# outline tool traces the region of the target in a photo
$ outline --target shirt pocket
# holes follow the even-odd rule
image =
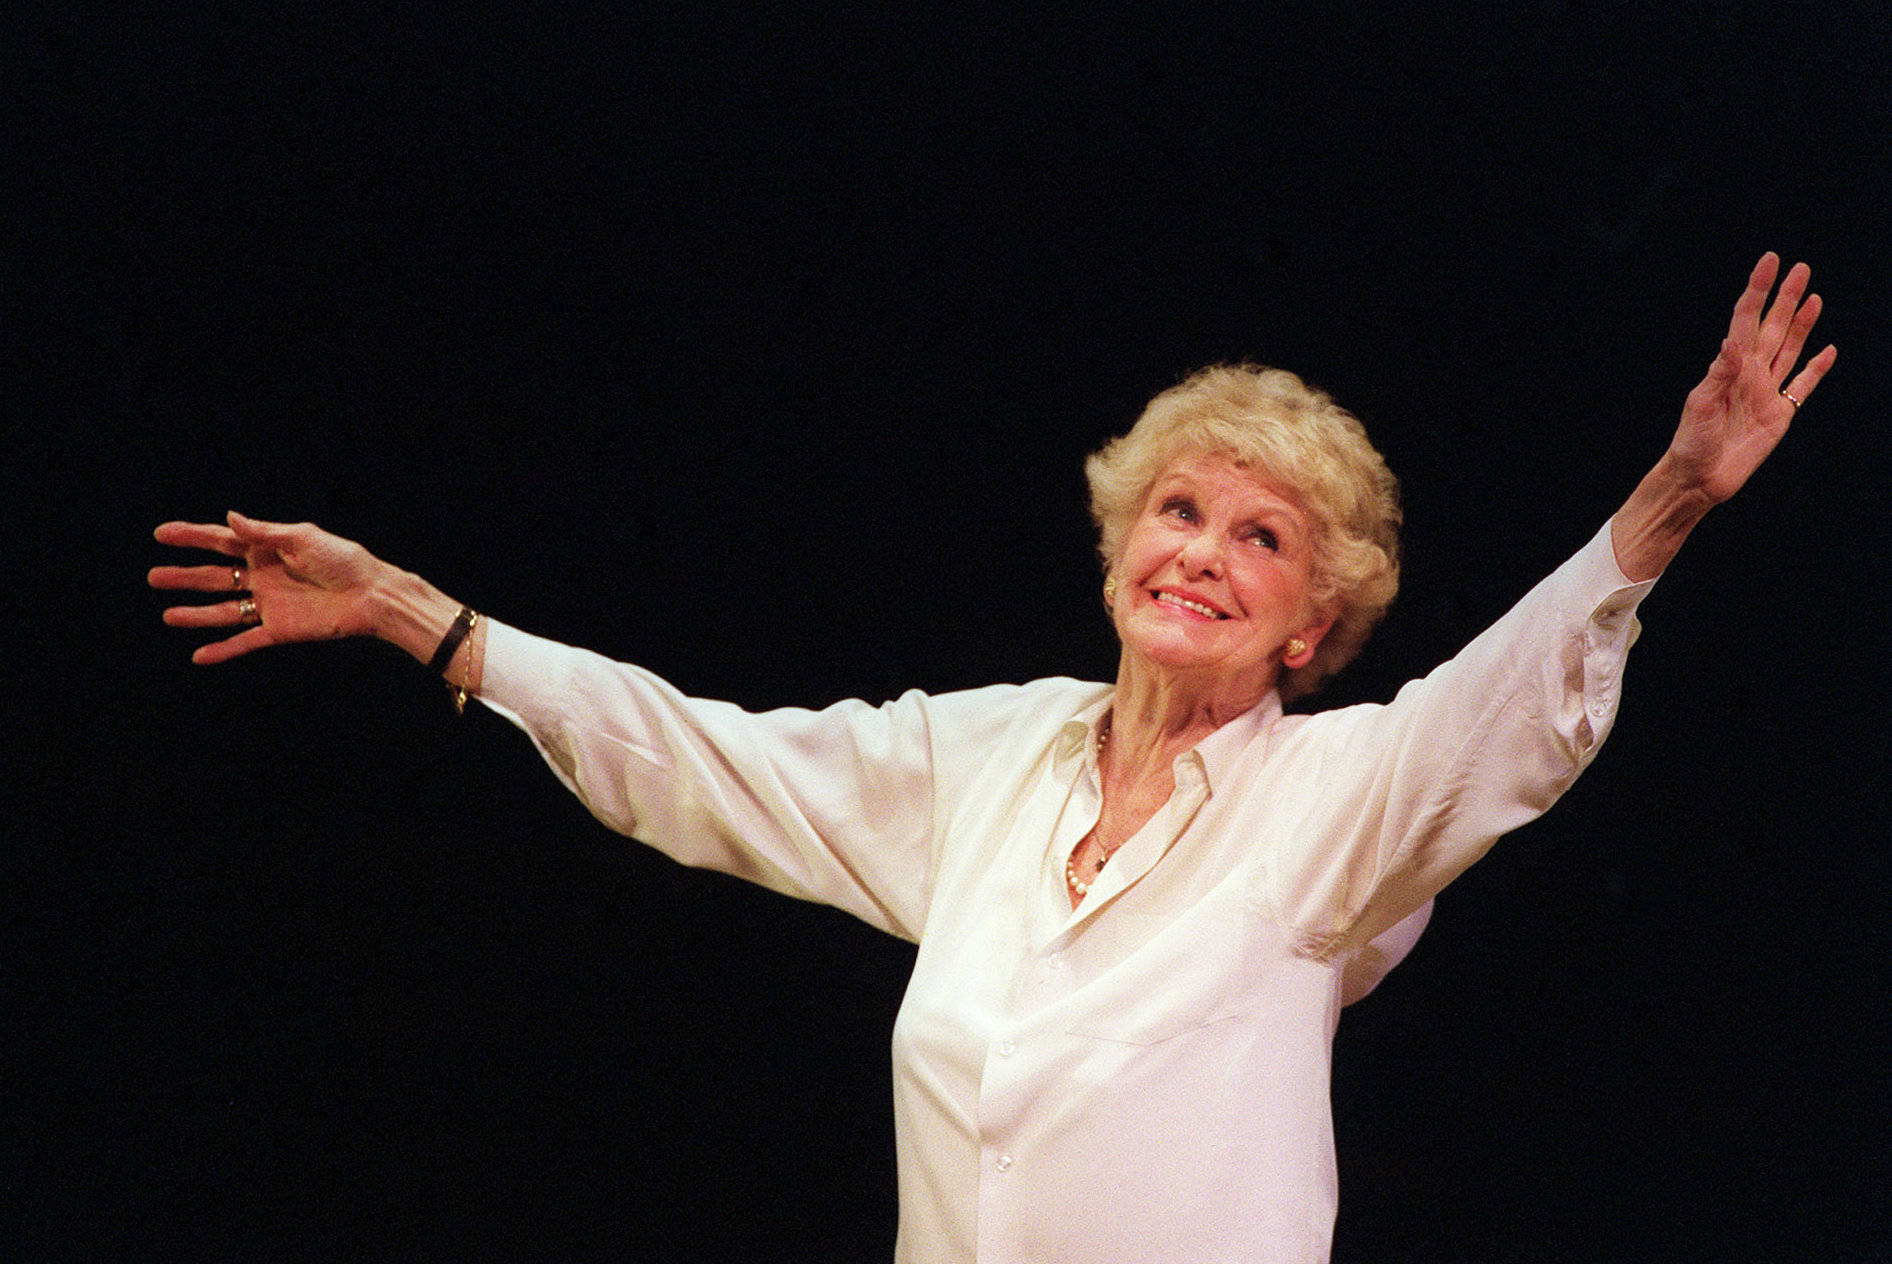
[[[1072,999],[1083,1004],[1066,1029],[1072,1034],[1128,1045],[1152,1046],[1252,1013],[1262,1001],[1265,953],[1258,942],[1266,931],[1261,912],[1236,899],[1221,899],[1174,916],[1112,910],[1086,932],[1109,931],[1097,947],[1106,958],[1097,974]]]

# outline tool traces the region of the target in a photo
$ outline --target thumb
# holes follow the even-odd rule
[[[231,509],[226,516],[230,528],[244,543],[268,546],[279,550],[291,548],[295,542],[296,528],[290,525],[251,519]]]

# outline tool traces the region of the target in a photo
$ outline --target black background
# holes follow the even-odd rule
[[[937,6],[514,3],[426,8],[339,3],[11,8],[0,43],[7,113],[6,302],[10,840],[3,853],[8,1007],[0,1255],[22,1259],[886,1260],[894,1225],[886,1037],[912,951],[840,916],[674,867],[593,824],[495,716],[453,717],[437,683],[383,645],[304,646],[202,671],[142,585],[157,521],[245,513],[322,522],[507,621],[649,665],[687,689],[758,707],[1111,670],[1079,460],[1189,367],[1239,357],[1291,366],[1362,414],[1406,486],[1408,571],[1402,602],[1326,703],[1378,698],[1449,653],[1595,530],[1656,455],[1762,249],[1812,262],[1842,360],[1773,462],[1705,526],[1650,600],[1616,736],[1576,790],[1451,889],[1416,956],[1344,1023],[1337,1050],[1341,1261],[1887,1259],[1888,882],[1882,609],[1890,20],[1879,6],[1524,4]]]

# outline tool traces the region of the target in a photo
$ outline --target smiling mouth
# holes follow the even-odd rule
[[[1164,590],[1160,590],[1155,593],[1155,601],[1162,603],[1169,604],[1202,616],[1219,620],[1227,620],[1230,616],[1204,603],[1185,598]]]

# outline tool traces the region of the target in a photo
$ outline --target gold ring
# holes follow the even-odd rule
[[[244,578],[244,573],[242,567],[232,567],[232,585],[234,590],[241,590],[245,587]]]
[[[240,621],[247,624],[260,624],[261,620],[256,603],[253,598],[246,597],[238,603],[238,612]]]
[[[1801,399],[1797,397],[1787,390],[1783,389],[1779,393],[1790,402],[1797,412],[1802,403]]]

